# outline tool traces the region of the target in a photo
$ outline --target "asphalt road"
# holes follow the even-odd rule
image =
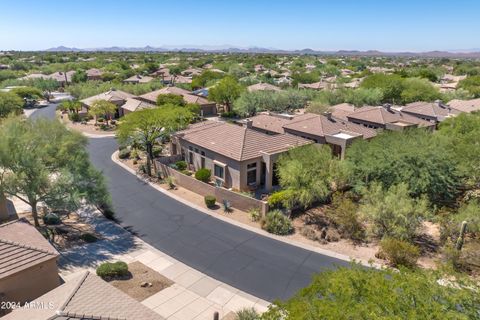
[[[268,301],[289,298],[299,289],[308,285],[313,274],[338,265],[348,265],[347,262],[289,245],[257,234],[214,218],[181,203],[159,192],[111,161],[111,154],[118,148],[114,138],[96,138],[90,140],[88,148],[92,162],[106,176],[116,215],[121,224],[150,244],[180,261],[220,281]],[[50,118],[54,116],[54,107],[50,106],[34,112],[32,117],[46,117]]]

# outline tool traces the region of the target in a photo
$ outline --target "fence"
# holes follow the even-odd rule
[[[233,207],[243,211],[247,211],[253,208],[257,208],[263,216],[268,212],[268,204],[264,201],[252,198],[220,187],[216,187],[206,183],[199,181],[176,170],[157,160],[157,170],[161,171],[164,177],[171,176],[175,179],[175,184],[198,194],[203,196],[212,195],[216,197],[217,201],[221,203],[225,200],[228,200]]]

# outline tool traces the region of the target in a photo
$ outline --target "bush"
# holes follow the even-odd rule
[[[205,168],[201,168],[203,169],[199,169],[195,174],[195,177],[196,179],[206,183],[210,180],[211,174],[211,170]]]
[[[99,123],[103,123],[105,120],[102,118],[98,118],[97,121]]]
[[[118,157],[121,159],[126,159],[130,157],[130,150],[126,148],[125,149],[121,149],[118,154]]]
[[[260,315],[258,314],[254,308],[245,308],[236,312],[235,319],[236,320],[258,320],[260,319]]]
[[[77,113],[69,113],[68,116],[69,120],[73,122],[79,122],[81,119],[80,115]]]
[[[106,278],[110,278],[123,277],[129,274],[128,267],[128,266],[125,262],[119,261],[114,263],[106,262],[101,264],[96,270],[96,274],[101,277],[105,279]]]
[[[316,232],[315,229],[309,226],[304,226],[301,230],[301,234],[305,237],[310,240],[315,241],[319,240],[319,237]]]
[[[294,206],[295,193],[291,190],[282,190],[276,192],[269,196],[267,201],[269,206],[272,208],[280,208],[284,207],[290,209]]]
[[[235,118],[239,115],[234,111],[228,111],[230,112],[225,112],[221,113],[221,117],[224,118]]]
[[[357,205],[349,198],[338,193],[335,193],[333,197],[332,206],[326,210],[326,214],[328,218],[332,221],[337,228],[342,237],[351,239],[356,240],[361,240],[365,238],[365,231],[363,226],[359,218]]]
[[[169,189],[174,189],[175,187],[175,180],[173,176],[168,176],[165,180],[169,187]]]
[[[260,210],[257,208],[250,208],[248,212],[250,216],[251,220],[251,221],[256,222],[260,220],[261,216]]]
[[[160,156],[162,152],[162,148],[160,147],[154,147],[152,151],[153,155],[155,158]]]
[[[408,242],[391,238],[386,238],[381,241],[380,245],[380,249],[379,256],[389,261],[391,265],[395,267],[400,266],[411,268],[415,266],[420,253],[419,248],[413,245]]]
[[[204,198],[205,203],[208,208],[213,208],[215,206],[216,200],[215,196],[211,195],[206,195]]]
[[[97,241],[99,239],[93,234],[89,233],[85,233],[81,235],[80,238],[81,239],[86,242],[88,243],[92,243]]]
[[[265,218],[262,228],[271,233],[279,235],[286,235],[292,232],[293,230],[290,219],[283,214],[280,210],[275,210],[268,212]]]
[[[180,171],[183,175],[184,174],[188,176],[191,176],[193,173],[191,171],[187,170],[182,170]]]
[[[44,223],[47,225],[55,225],[60,224],[61,221],[58,215],[54,213],[47,213],[43,218]]]
[[[184,161],[177,161],[175,164],[176,168],[180,171],[182,171],[186,169],[187,167],[187,163]]]

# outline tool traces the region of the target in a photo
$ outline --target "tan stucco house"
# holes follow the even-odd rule
[[[6,301],[23,303],[33,300],[60,285],[60,279],[58,274],[57,259],[59,255],[55,248],[25,219],[21,219],[0,225],[0,301]]]
[[[292,148],[312,143],[306,139],[288,134],[269,135],[253,129],[251,121],[242,126],[228,123],[212,121],[206,121],[192,125],[187,129],[176,133],[172,137],[170,148],[172,155],[181,155],[193,171],[202,168],[207,168],[211,170],[213,179],[216,185],[243,191],[258,189],[269,191],[278,183],[275,173],[275,163],[280,155]]]

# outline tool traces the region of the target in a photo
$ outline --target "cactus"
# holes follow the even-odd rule
[[[464,243],[464,239],[466,231],[467,225],[467,221],[463,221],[460,229],[460,233],[456,243],[456,250],[460,251],[462,248]]]

